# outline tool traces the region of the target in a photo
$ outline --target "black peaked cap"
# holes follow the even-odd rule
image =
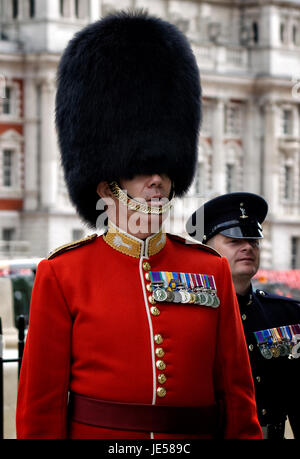
[[[232,238],[259,239],[263,237],[261,225],[265,219],[268,211],[268,205],[264,198],[256,194],[243,192],[238,192],[221,195],[207,202],[192,214],[186,225],[186,232],[193,238],[201,242],[207,242],[210,238],[219,233]]]

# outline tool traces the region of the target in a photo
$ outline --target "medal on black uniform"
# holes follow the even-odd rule
[[[263,330],[254,332],[257,342],[260,351],[263,357],[267,359],[275,358],[284,357],[288,356],[289,359],[293,359],[298,357],[295,357],[295,345],[300,338],[300,324],[296,324],[292,325],[281,326],[276,328],[268,329]]]

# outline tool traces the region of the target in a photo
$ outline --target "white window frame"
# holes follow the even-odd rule
[[[226,193],[238,191],[242,189],[243,185],[243,173],[244,175],[243,166],[243,150],[241,146],[235,141],[230,141],[225,144],[224,153],[225,151],[225,164],[224,168]],[[232,167],[233,174],[232,179],[232,183],[230,187],[230,192],[227,185],[227,168],[228,166]]]
[[[0,179],[0,198],[13,199],[22,199],[22,149],[23,137],[18,133],[14,130],[11,129],[3,133],[0,137],[0,172],[1,170]],[[12,177],[12,186],[5,186],[3,182],[3,163],[4,151],[9,150],[13,152]]]
[[[290,104],[280,104],[279,119],[279,136],[284,138],[295,137],[298,135],[299,129],[297,125],[299,122],[298,106]],[[284,118],[284,113],[290,113],[290,119],[289,121]]]
[[[87,18],[88,16],[88,4],[87,0],[72,0],[74,1],[73,9],[74,7],[74,16],[76,20],[83,20]],[[78,2],[78,14],[76,14],[76,1]]]
[[[299,153],[295,151],[288,151],[282,150],[280,154],[279,171],[279,179],[280,187],[279,191],[280,195],[279,196],[281,204],[287,204],[298,205],[300,197],[299,194],[299,164],[297,164],[298,159],[297,156]],[[286,171],[288,167],[291,175],[289,179],[291,183],[287,183]]]
[[[5,95],[6,90],[10,88],[11,94],[11,99],[10,103],[11,109],[9,113],[4,113],[3,108],[6,102],[5,97],[0,97],[0,122],[12,122],[10,121],[19,122],[21,119],[21,88],[19,83],[14,81],[11,79],[5,79],[5,83],[3,95]]]
[[[230,138],[239,138],[242,136],[243,126],[243,105],[239,103],[230,102],[224,105],[224,133],[225,137]],[[229,113],[236,111],[236,114],[233,118]]]
[[[191,187],[189,191],[189,196],[198,196],[204,197],[209,195],[212,190],[212,149],[210,143],[204,139],[200,139],[199,144],[198,151],[197,166],[194,180]],[[198,187],[198,179],[200,179]]]
[[[15,159],[15,151],[11,149],[6,149],[2,150],[2,184],[3,188],[9,189],[14,188],[16,182],[15,165],[16,160]],[[6,172],[8,172],[9,182],[9,184],[6,183],[6,176],[7,176]],[[9,158],[9,164],[7,164],[7,158]]]
[[[211,137],[213,129],[213,106],[211,103],[207,102],[203,102],[202,109],[202,115],[201,136],[204,137]]]

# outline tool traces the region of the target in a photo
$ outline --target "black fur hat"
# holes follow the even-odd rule
[[[197,157],[197,145],[201,116],[201,90],[199,73],[196,61],[186,37],[173,25],[161,19],[150,16],[144,12],[122,12],[112,14],[97,22],[87,26],[70,41],[62,57],[58,71],[58,86],[56,102],[56,123],[63,166],[70,197],[80,216],[91,225],[95,226],[97,217],[96,204],[99,199],[96,189],[99,182],[131,178],[139,174],[166,173],[174,183],[175,195],[180,196],[189,188],[194,176]]]

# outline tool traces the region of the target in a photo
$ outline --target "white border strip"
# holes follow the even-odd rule
[[[154,347],[152,322],[148,305],[147,293],[146,292],[144,280],[144,274],[142,266],[145,259],[145,257],[141,257],[139,266],[140,274],[141,281],[143,290],[145,305],[148,321],[150,333],[151,351],[152,359],[153,381],[153,392],[152,405],[156,405],[156,377],[155,356]]]

